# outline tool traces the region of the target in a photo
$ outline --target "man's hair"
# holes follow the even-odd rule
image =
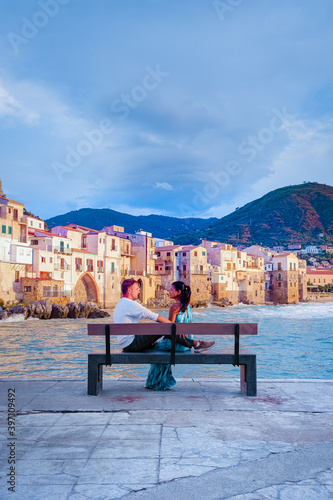
[[[124,280],[121,285],[121,289],[122,295],[125,295],[130,287],[134,285],[137,282],[140,288],[142,284],[142,279],[136,280],[134,278],[130,278]]]

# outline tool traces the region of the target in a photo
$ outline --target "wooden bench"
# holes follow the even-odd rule
[[[248,396],[257,396],[256,355],[246,350],[241,350],[239,346],[239,335],[257,335],[257,323],[251,323],[192,323],[188,324],[184,323],[171,324],[165,323],[113,324],[95,324],[88,324],[88,335],[105,336],[105,350],[96,350],[88,354],[88,395],[98,395],[102,389],[103,379],[103,365],[110,366],[114,364],[148,364],[159,363],[184,364],[229,364],[240,367],[240,387],[242,392]],[[124,352],[120,349],[110,349],[110,336],[117,335],[135,335],[171,335],[171,351],[164,351],[156,349],[151,349],[140,352]],[[234,337],[234,350],[222,350],[212,349],[198,353],[192,351],[179,352],[175,351],[175,344],[176,335],[191,334],[199,339],[206,335],[228,335]]]

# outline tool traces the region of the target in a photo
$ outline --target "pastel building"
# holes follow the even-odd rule
[[[23,204],[6,197],[2,190],[1,180],[0,183],[0,298],[6,302],[20,301],[23,298],[21,290],[21,278],[32,274],[32,267],[33,251],[29,246],[28,240],[27,223],[26,219],[23,214]]]
[[[192,294],[191,299],[193,302],[208,301],[211,297],[211,285],[208,276],[207,249],[201,245],[194,246],[192,245],[185,245],[175,251],[176,280],[180,280],[191,287]]]
[[[133,277],[142,280],[142,284],[140,300],[145,303],[150,299],[155,299],[155,291],[161,289],[161,279],[155,268],[157,257],[155,254],[155,243],[154,238],[151,233],[142,230],[138,231],[134,234],[124,232],[124,228],[115,225],[102,229],[111,236],[117,236],[123,240],[122,247],[124,251],[122,257],[127,266],[126,273],[124,267],[122,275],[122,279]],[[130,241],[130,247],[127,245]],[[129,263],[131,267],[128,269]]]

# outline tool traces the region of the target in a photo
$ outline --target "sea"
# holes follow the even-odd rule
[[[248,349],[257,354],[257,364],[258,378],[273,379],[289,378],[294,379],[333,379],[333,303],[301,303],[290,305],[235,305],[223,308],[213,306],[193,310],[193,322],[258,322],[258,336],[241,337],[241,347]],[[87,377],[87,354],[95,348],[104,348],[103,337],[92,337],[87,335],[87,324],[97,322],[110,322],[110,318],[92,320],[82,319],[60,319],[44,320],[32,319],[24,320],[21,314],[0,322],[0,378],[82,379]],[[174,377],[202,378],[239,377],[239,368],[230,366],[208,365],[180,365],[173,367]],[[146,376],[149,366],[141,365],[117,365],[104,369],[104,377],[142,378]],[[212,336],[217,348],[232,348],[233,344],[232,338]],[[112,338],[112,345],[116,346],[116,340]],[[161,313],[167,317],[167,310]],[[211,337],[205,336],[206,341]]]

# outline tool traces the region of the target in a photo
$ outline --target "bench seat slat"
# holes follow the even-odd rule
[[[198,365],[205,364],[232,364],[234,359],[234,352],[231,350],[213,350],[215,351],[195,353],[193,351],[181,352],[177,352],[175,355],[176,365],[181,364],[194,364]],[[160,363],[170,363],[170,352],[166,351],[150,350],[144,351],[137,353],[124,352],[120,350],[113,350],[111,356],[111,364],[135,364],[139,365],[143,364]],[[105,352],[96,350],[88,355],[95,358],[97,362],[105,364]],[[240,364],[250,357],[254,357],[256,355],[247,350],[241,350],[239,356]]]

